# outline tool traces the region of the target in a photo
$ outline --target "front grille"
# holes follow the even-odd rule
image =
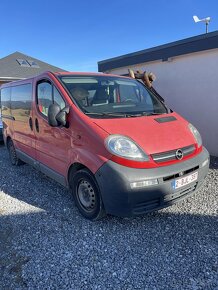
[[[183,157],[193,154],[195,150],[195,146],[193,145],[189,145],[191,146],[188,146],[169,151],[160,153],[156,153],[151,155],[153,159],[156,163],[169,162],[167,161],[179,160],[176,157],[176,153],[178,149],[180,149],[183,153]]]
[[[136,214],[138,214],[147,212],[157,209],[155,208],[159,208],[161,203],[160,202],[160,198],[156,198],[158,199],[154,199],[142,202],[137,203],[133,209],[133,213]]]
[[[195,166],[197,167],[194,167],[190,169],[186,170],[182,172],[181,172],[171,175],[163,177],[163,181],[168,181],[176,178],[185,176],[186,175],[199,169],[199,166]]]

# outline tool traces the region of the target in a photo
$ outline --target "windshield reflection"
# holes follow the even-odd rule
[[[164,104],[150,91],[139,81],[122,77],[102,76],[71,76],[67,75],[60,78],[62,82],[68,91],[71,97],[83,112],[91,117],[115,117],[129,117],[146,116],[156,114],[164,114],[168,113],[168,110]]]

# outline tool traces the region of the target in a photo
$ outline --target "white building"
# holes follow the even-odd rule
[[[164,98],[168,106],[183,116],[198,128],[202,136],[204,145],[207,147],[211,155],[218,156],[218,31],[182,40],[141,51],[98,62],[98,71],[122,75],[128,75],[128,68],[150,71],[156,75],[157,79],[154,83],[154,87]]]

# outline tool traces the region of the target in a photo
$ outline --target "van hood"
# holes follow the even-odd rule
[[[110,135],[113,134],[117,134],[126,136],[130,138],[138,144],[147,154],[151,154],[173,150],[188,146],[196,143],[194,138],[188,127],[188,122],[176,113],[171,113],[173,114],[169,114],[150,116],[134,117],[130,118],[96,119],[94,121],[95,124],[100,127]]]

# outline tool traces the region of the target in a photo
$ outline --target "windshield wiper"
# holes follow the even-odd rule
[[[159,115],[168,114],[165,112],[166,113],[162,113],[148,112],[143,112],[142,114],[145,116],[155,115]]]
[[[140,117],[145,115],[142,113],[135,113],[137,114],[129,113],[125,113],[126,115],[126,117]]]
[[[123,112],[83,112],[87,115],[93,116],[97,116],[108,117],[106,116],[113,117],[122,118],[139,117],[144,116],[157,115],[168,114],[166,113],[161,113],[147,112],[135,113],[134,115],[134,112],[129,113],[125,112],[121,113]]]
[[[125,118],[126,116],[126,114],[118,113],[113,113],[107,112],[103,113],[99,112],[85,112],[86,115],[101,116],[107,116],[116,117],[120,117]]]

